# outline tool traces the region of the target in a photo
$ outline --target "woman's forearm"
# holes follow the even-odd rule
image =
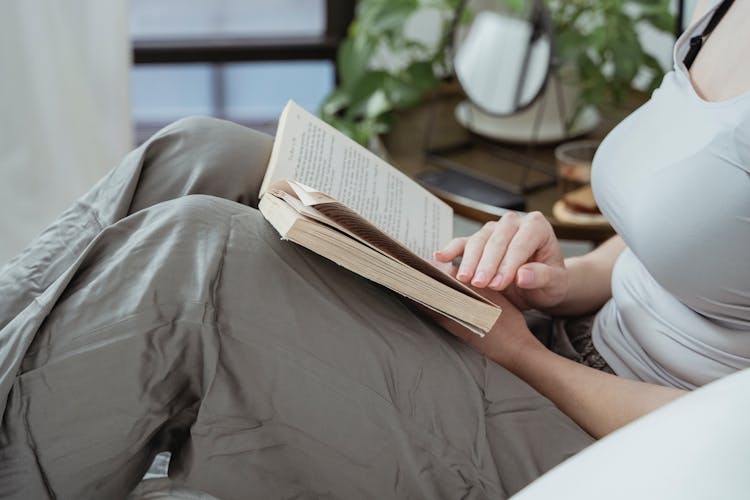
[[[677,389],[625,379],[582,365],[553,353],[536,343],[530,343],[523,349],[517,350],[511,363],[506,358],[502,364],[554,403],[580,426],[594,437],[599,438],[687,393]]]
[[[568,277],[568,291],[565,298],[558,306],[544,310],[549,314],[556,316],[570,316],[587,314],[598,310],[611,296],[611,275],[616,259],[625,248],[625,244],[619,236],[615,236],[585,255],[566,259],[565,263]]]
[[[502,294],[484,290],[485,295],[502,307],[504,311],[490,332],[481,337],[436,313],[432,314],[440,325],[462,339],[489,358],[512,372],[554,403],[579,425],[593,436],[599,438],[682,395],[684,391],[625,379],[582,365],[549,351],[528,329],[524,316]]]

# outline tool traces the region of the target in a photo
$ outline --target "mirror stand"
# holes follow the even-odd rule
[[[555,166],[537,159],[533,154],[539,143],[539,134],[546,103],[549,97],[546,91],[539,101],[539,106],[535,113],[530,135],[523,150],[498,141],[492,140],[470,131],[467,141],[445,147],[432,147],[436,100],[431,98],[430,120],[426,128],[422,148],[425,163],[442,169],[438,171],[425,171],[416,176],[419,182],[439,196],[457,204],[470,205],[474,208],[501,216],[507,209],[525,211],[524,196],[537,190],[554,186],[557,182]],[[475,169],[451,157],[472,150],[480,150],[495,158],[518,166],[522,169],[519,182],[512,182],[480,173]],[[558,108],[559,125],[565,136],[567,131],[566,116],[566,105],[559,76],[552,71],[546,89],[555,91]],[[531,180],[532,174],[537,180]]]

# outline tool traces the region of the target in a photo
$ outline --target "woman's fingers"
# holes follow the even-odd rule
[[[520,267],[515,277],[515,290],[523,294],[525,304],[529,307],[549,307],[560,303],[565,297],[568,287],[568,279],[564,266],[551,265],[539,262],[531,262]]]
[[[463,256],[456,276],[458,280],[467,283],[475,278],[475,271],[484,250],[484,248],[492,232],[495,223],[489,221],[482,229],[469,238],[465,245]]]
[[[534,258],[551,252],[546,246],[550,244],[550,237],[554,234],[545,217],[538,212],[531,212],[524,217],[524,223],[520,226],[513,239],[509,244],[502,261],[499,266],[498,273],[503,277],[491,287],[500,291],[516,280],[519,268]],[[538,259],[543,261],[546,259]]]
[[[531,288],[542,279],[549,279],[543,274],[545,270],[532,267],[521,270],[523,265],[535,259],[545,262],[546,256],[557,253],[549,246],[554,244],[554,232],[546,219],[540,212],[532,212],[522,217],[512,211],[496,222],[489,222],[471,237],[454,239],[442,250],[435,253],[435,259],[441,262],[450,262],[462,254],[462,260],[456,276],[461,281],[481,288],[486,287],[499,291],[504,289],[517,280]]]
[[[520,217],[514,213],[505,216],[495,224],[483,250],[482,255],[479,261],[473,278],[471,282],[473,286],[484,287],[502,281],[502,277],[499,273],[498,267],[506,254],[508,246],[515,236],[519,228],[520,222]]]
[[[515,281],[516,286],[523,289],[536,289],[543,288],[549,284],[552,280],[552,275],[555,270],[550,266],[546,264],[535,262],[525,264],[519,268],[516,274]]]
[[[455,278],[457,271],[458,268],[450,262],[442,262],[435,260],[428,260],[428,262],[438,269],[451,276]]]
[[[442,250],[435,251],[433,255],[435,259],[440,262],[450,262],[459,256],[463,254],[466,243],[469,238],[467,237],[463,237],[459,238],[452,239]]]

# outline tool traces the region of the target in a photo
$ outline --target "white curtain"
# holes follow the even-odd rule
[[[75,199],[89,188],[132,146],[129,97],[130,41],[128,31],[127,0],[7,0],[0,2],[0,266],[21,249]]]

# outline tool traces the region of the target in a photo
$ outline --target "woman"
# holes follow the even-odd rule
[[[171,450],[170,477],[221,498],[336,497],[500,498],[511,494],[597,437],[679,396],[684,388],[639,376],[617,348],[601,352],[613,370],[632,369],[625,379],[549,353],[535,340],[517,308],[537,307],[559,314],[582,314],[608,303],[595,319],[594,340],[610,325],[619,336],[633,331],[621,328],[628,311],[619,300],[635,283],[625,280],[649,251],[620,198],[635,196],[601,174],[624,150],[633,154],[630,135],[653,122],[690,131],[690,152],[677,158],[690,167],[698,160],[712,161],[733,217],[694,221],[679,234],[734,230],[718,263],[728,263],[731,273],[702,259],[701,264],[720,274],[707,281],[741,291],[730,305],[699,290],[692,293],[706,303],[690,304],[690,313],[705,320],[729,345],[708,345],[711,354],[721,347],[733,364],[725,372],[749,365],[742,333],[748,333],[747,268],[732,265],[747,238],[750,96],[734,97],[750,87],[750,73],[733,73],[750,41],[740,26],[750,20],[750,4],[740,1],[729,10],[688,72],[671,74],[650,103],[619,127],[601,148],[595,182],[599,200],[632,249],[615,239],[586,256],[563,263],[550,228],[537,216],[504,219],[467,240],[455,241],[435,257],[445,262],[463,253],[458,278],[484,289],[505,308],[500,321],[483,342],[471,341],[481,354],[410,311],[391,294],[298,247],[281,241],[253,208],[272,139],[230,123],[206,119],[187,119],[164,129],[128,157],[0,273],[0,399],[4,416],[0,436],[0,496],[16,498],[120,497],[133,488],[157,451]],[[671,95],[693,100],[706,126],[656,113],[654,107]],[[665,292],[689,303],[682,281]],[[695,376],[696,386],[723,374],[712,370]],[[734,148],[719,157],[714,141],[728,141]],[[615,302],[610,301],[609,276],[614,268]],[[687,45],[685,37],[677,46],[678,62]],[[682,87],[692,76],[696,95]],[[650,272],[642,268],[636,278],[647,280]],[[687,276],[704,281],[696,268]],[[731,99],[731,108],[711,103]]]
[[[539,308],[555,315],[578,316],[598,311],[588,334],[594,341],[578,338],[580,361],[638,382],[612,377],[575,365],[543,349],[528,335],[513,341],[516,351],[508,351],[509,333],[488,338],[478,346],[483,352],[530,383],[594,436],[600,436],[680,395],[678,389],[689,390],[748,366],[750,356],[750,270],[746,257],[750,242],[750,199],[747,182],[750,171],[750,70],[746,64],[750,35],[743,26],[750,18],[749,2],[723,1],[676,44],[675,54],[676,70],[668,74],[649,102],[619,125],[603,142],[594,161],[592,184],[600,205],[619,234],[590,254],[564,263],[552,230],[542,217],[507,217],[488,225],[472,237],[455,240],[435,256],[444,263],[464,254],[457,278],[478,287],[500,290],[519,308]]]

